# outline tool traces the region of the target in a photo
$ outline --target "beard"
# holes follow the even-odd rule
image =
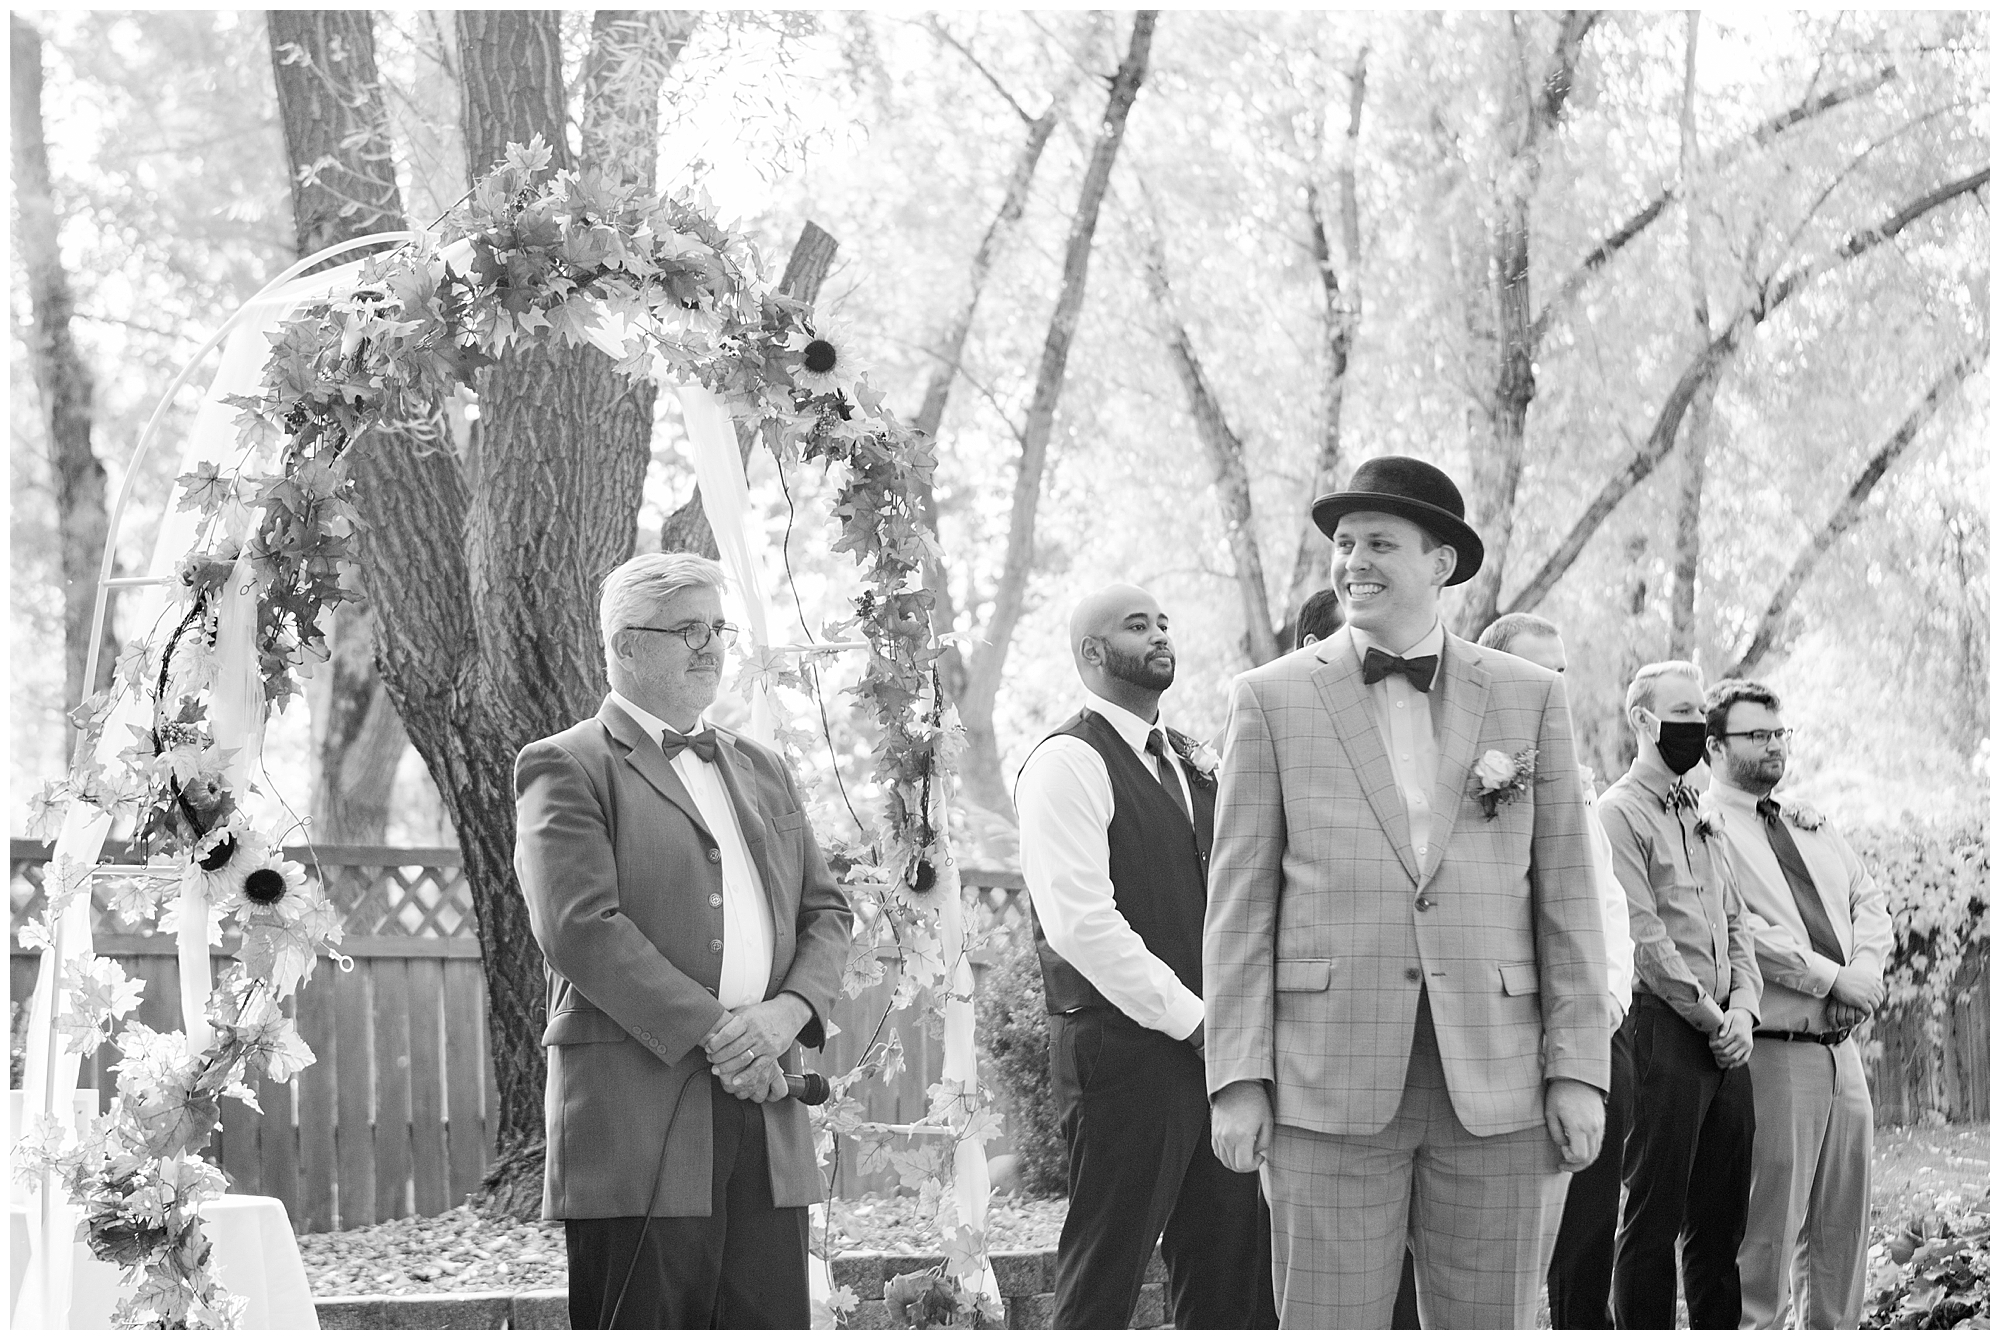
[[[1155,667],[1148,656],[1129,656],[1107,646],[1105,665],[1106,672],[1116,679],[1149,691],[1163,691],[1172,686],[1176,670],[1170,660],[1164,669]]]
[[[1728,762],[1729,781],[1739,789],[1760,794],[1767,794],[1783,777],[1785,768],[1784,761],[1761,759],[1746,762],[1732,757]]]

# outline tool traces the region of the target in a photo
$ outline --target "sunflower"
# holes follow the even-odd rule
[[[297,872],[296,883],[303,883],[304,870],[295,863],[282,861],[264,834],[246,828],[238,830],[225,825],[210,832],[196,846],[182,872],[182,891],[199,890],[205,897],[213,915],[226,916],[248,905],[261,907],[279,903],[296,884],[285,867]]]
[[[862,372],[850,334],[839,322],[822,321],[793,334],[786,346],[802,355],[792,374],[795,385],[815,395],[849,393]]]

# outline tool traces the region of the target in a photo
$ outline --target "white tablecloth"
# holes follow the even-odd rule
[[[278,1199],[260,1196],[226,1195],[209,1205],[204,1217],[207,1234],[214,1247],[214,1260],[225,1288],[249,1300],[241,1325],[247,1329],[319,1329],[311,1293],[285,1208]],[[94,1257],[84,1241],[75,1241],[73,1248],[74,1276],[68,1325],[69,1329],[106,1329],[121,1294],[121,1270]],[[13,1299],[20,1299],[25,1271],[28,1209],[16,1203],[11,1212]],[[67,1236],[74,1237],[79,1222],[75,1206],[61,1206]]]

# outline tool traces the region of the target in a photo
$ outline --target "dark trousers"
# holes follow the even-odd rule
[[[714,1149],[712,1214],[705,1216],[565,1220],[571,1329],[807,1329],[811,1321],[807,1272],[808,1212],[805,1207],[774,1208],[762,1112],[759,1105],[732,1097],[711,1077]],[[632,1175],[651,1177],[654,1171],[645,1168]]]
[[[1736,1329],[1742,1310],[1737,1254],[1745,1232],[1755,1126],[1751,1073],[1747,1065],[1724,1072],[1713,1059],[1706,1037],[1655,996],[1639,995],[1625,1025],[1632,1053],[1635,1106],[1623,1157],[1627,1201],[1617,1239],[1613,1289],[1614,1316],[1619,1329],[1671,1329],[1675,1323],[1675,1248],[1678,1243],[1691,1327],[1698,1329]]]
[[[1634,1079],[1630,1037],[1622,1025],[1611,1037],[1609,1091],[1606,1098],[1604,1142],[1599,1156],[1589,1167],[1572,1175],[1546,1280],[1553,1329],[1610,1329],[1613,1325],[1609,1306],[1623,1172],[1623,1148],[1632,1123]]]
[[[1178,1329],[1276,1328],[1268,1214],[1255,1175],[1231,1173],[1212,1152],[1204,1066],[1193,1049],[1106,1006],[1050,1018],[1051,1078],[1069,1154],[1069,1207],[1058,1245],[1053,1323],[1056,1328],[1124,1329],[1129,1327],[1152,1249],[1158,1241],[1167,1272],[1167,1312]]]

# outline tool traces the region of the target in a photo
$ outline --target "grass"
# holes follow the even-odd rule
[[[1990,1126],[1986,1122],[1947,1126],[1878,1127],[1874,1136],[1874,1183],[1871,1199],[1871,1242],[1918,1215],[1975,1205],[1990,1194]]]

